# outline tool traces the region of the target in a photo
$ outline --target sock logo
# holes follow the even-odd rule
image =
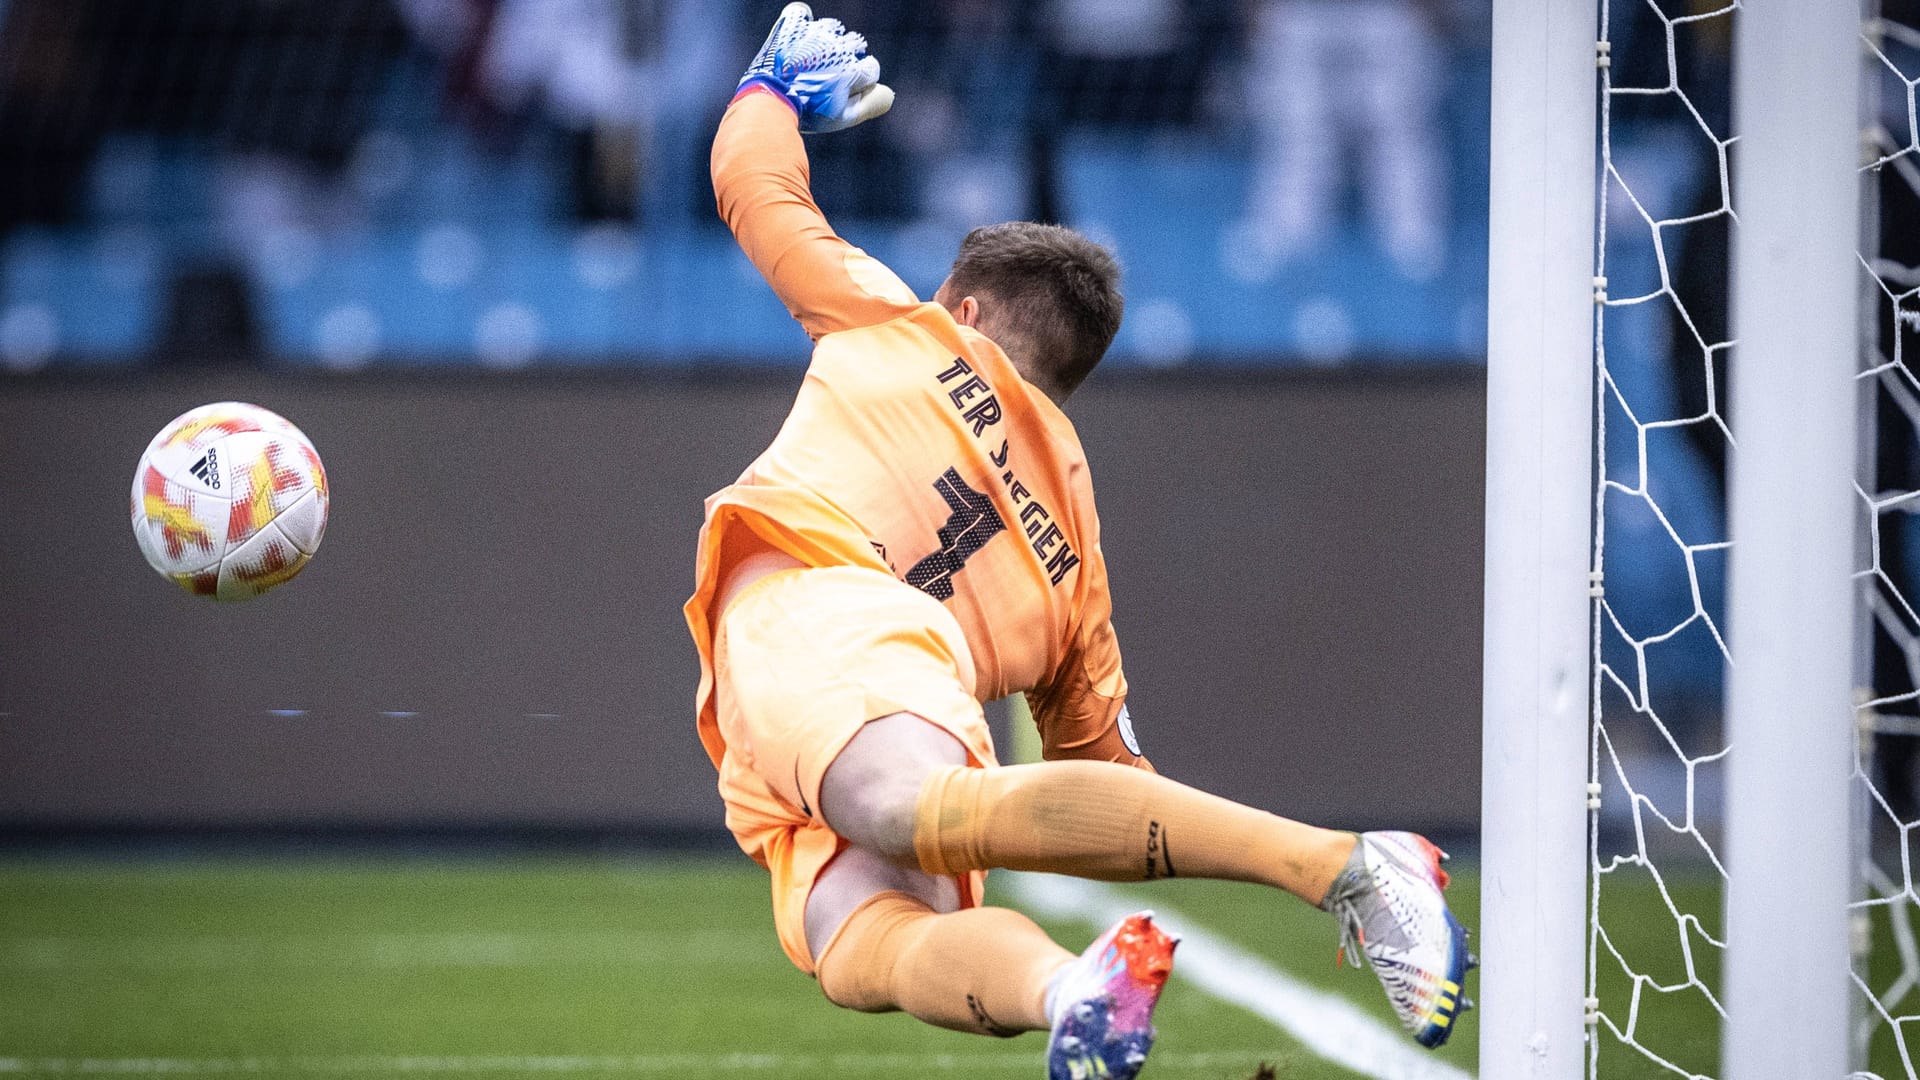
[[[1019,1030],[1006,1027],[993,1019],[973,993],[967,993],[966,1000],[968,1008],[977,1023],[985,1033],[997,1037],[1008,1038],[1020,1034]]]
[[[1161,878],[1173,878],[1177,876],[1170,858],[1170,849],[1167,832],[1156,819],[1149,822],[1146,852],[1146,871],[1145,880],[1155,880]]]
[[[190,467],[191,474],[214,490],[221,490],[221,480],[216,448],[209,448],[203,456]]]

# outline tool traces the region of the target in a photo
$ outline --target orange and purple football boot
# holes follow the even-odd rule
[[[1150,1017],[1172,968],[1173,954],[1179,939],[1154,926],[1152,911],[1143,911],[1121,919],[1057,976],[1048,1000],[1052,1024],[1047,1056],[1048,1080],[1132,1080],[1144,1065],[1156,1035]]]

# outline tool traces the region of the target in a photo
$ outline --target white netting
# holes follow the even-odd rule
[[[1920,617],[1914,605],[1920,583],[1920,532],[1913,515],[1920,510],[1920,385],[1910,364],[1907,339],[1920,331],[1920,111],[1916,109],[1916,85],[1920,85],[1920,34],[1909,10],[1907,23],[1890,17],[1870,22],[1865,29],[1870,113],[1866,149],[1865,309],[1867,340],[1859,372],[1867,430],[1859,490],[1864,512],[1865,564],[1859,573],[1872,643],[1872,695],[1862,709],[1854,779],[1861,803],[1862,879],[1856,891],[1854,983],[1860,995],[1855,1055],[1867,1064],[1862,1076],[1916,1080],[1913,1051],[1920,1038],[1920,956],[1913,925],[1920,892],[1916,892],[1910,840],[1920,817],[1915,795],[1916,746],[1920,744]]]
[[[1730,41],[1737,8],[1673,0],[1642,0],[1617,7],[1603,0],[1600,42],[1602,179],[1596,288],[1596,389],[1600,456],[1596,509],[1593,716],[1590,788],[1589,1076],[1714,1076],[1718,1073],[1725,867],[1717,852],[1726,746],[1720,721],[1718,659],[1729,658],[1721,629],[1726,543],[1723,470],[1734,441],[1724,404],[1729,226],[1736,220],[1729,160]],[[1856,782],[1861,859],[1854,908],[1857,1078],[1919,1080],[1912,1046],[1920,1041],[1920,944],[1913,837],[1920,823],[1920,395],[1907,344],[1920,336],[1920,9],[1890,3],[1864,30],[1870,100],[1862,256],[1866,346],[1862,351],[1862,597],[1867,634],[1859,674],[1873,688],[1860,712]]]
[[[1727,348],[1725,254],[1732,207],[1728,157],[1729,52],[1735,4],[1713,8],[1676,2],[1613,5],[1601,6],[1601,189],[1595,293],[1599,468],[1596,500],[1594,645],[1590,776],[1589,1075],[1709,1075],[1717,1070],[1725,869],[1719,854],[1720,790],[1726,752],[1718,715],[1719,671],[1727,650],[1721,626],[1726,529],[1720,472],[1733,440],[1722,403]]]

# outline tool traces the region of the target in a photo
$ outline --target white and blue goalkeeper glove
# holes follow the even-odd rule
[[[868,54],[864,36],[846,29],[836,18],[814,19],[807,3],[790,3],[783,9],[761,49],[737,87],[736,96],[755,84],[782,96],[796,111],[802,133],[819,133],[843,130],[886,113],[894,101],[893,89],[879,83],[880,64]]]

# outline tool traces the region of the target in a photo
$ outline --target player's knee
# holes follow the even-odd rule
[[[922,785],[928,775],[940,769],[967,763],[967,751],[951,734],[914,714],[898,713],[869,722],[840,753],[824,775],[821,788],[821,812],[828,826],[851,842],[900,862],[913,862],[915,813]]]
[[[905,765],[878,775],[844,771],[839,785],[831,785],[835,775],[830,771],[822,790],[822,813],[829,827],[849,841],[864,846],[896,862],[911,862],[914,852],[914,820],[919,790],[926,771]]]
[[[891,865],[875,854],[855,847],[843,850],[816,882],[806,908],[806,930],[820,988],[829,1001],[842,1007],[865,1012],[887,1011],[900,1006],[893,980],[900,961],[923,941],[932,916],[958,910],[959,896],[954,881]]]
[[[849,845],[837,855],[815,881],[804,908],[804,928],[810,954],[819,964],[842,938],[870,938],[871,933],[854,923],[899,921],[899,912],[909,910],[897,903],[875,904],[875,898],[887,894],[932,913],[948,913],[960,910],[960,895],[954,878],[936,876],[902,866],[866,849]]]

